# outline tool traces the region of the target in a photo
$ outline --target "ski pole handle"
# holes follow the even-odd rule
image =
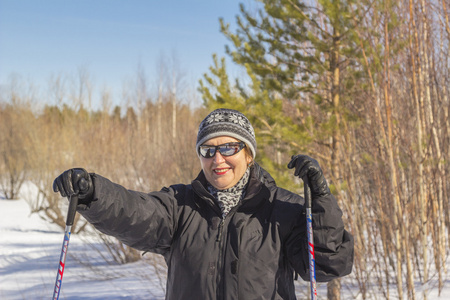
[[[73,225],[76,213],[76,209],[78,204],[78,195],[72,195],[69,200],[68,213],[66,219],[66,226],[71,226]]]
[[[55,285],[53,295],[53,300],[58,300],[60,294],[63,275],[65,267],[65,262],[67,254],[68,248],[71,232],[72,225],[73,225],[76,213],[76,209],[78,202],[78,195],[69,196],[69,200],[68,215],[67,213],[65,232],[61,253],[59,265]]]
[[[309,184],[309,180],[307,176],[306,175],[303,179],[304,184],[304,188],[305,206],[307,208],[311,208],[312,206],[312,201],[311,190]]]
[[[308,179],[306,175],[303,179],[304,185],[304,194],[305,200],[307,228],[308,246],[308,251],[310,275],[311,300],[317,300],[316,280],[315,263],[314,244],[312,224],[312,200],[311,191]]]

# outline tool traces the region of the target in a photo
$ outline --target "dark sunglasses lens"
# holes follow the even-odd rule
[[[200,153],[203,157],[208,158],[210,158],[214,156],[216,151],[216,148],[214,147],[200,147]]]
[[[239,150],[239,145],[227,145],[219,147],[219,152],[224,156],[231,156],[238,152]]]
[[[233,143],[225,144],[217,146],[200,146],[200,153],[203,157],[208,158],[213,158],[217,150],[224,156],[231,156],[237,153],[245,147],[245,143],[239,142],[241,143]]]

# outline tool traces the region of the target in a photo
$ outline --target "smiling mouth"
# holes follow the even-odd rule
[[[228,168],[224,168],[222,169],[215,169],[213,170],[215,174],[220,175],[222,175],[226,173],[231,169]]]

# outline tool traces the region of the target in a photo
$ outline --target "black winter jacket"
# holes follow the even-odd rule
[[[78,211],[101,232],[115,237],[124,243],[139,250],[163,254],[168,267],[166,299],[296,299],[293,282],[295,271],[305,280],[309,280],[306,223],[302,197],[278,187],[268,173],[255,164],[252,169],[245,197],[224,219],[211,194],[205,189],[206,181],[203,171],[190,185],[175,185],[149,194],[128,190],[98,175],[93,175],[95,190],[95,200],[89,206],[79,205]],[[345,229],[341,218],[342,214],[333,195],[314,199],[312,208],[317,281],[326,281],[351,273],[353,261],[353,238]]]

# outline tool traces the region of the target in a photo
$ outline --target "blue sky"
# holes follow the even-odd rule
[[[162,57],[170,60],[173,56],[180,63],[179,70],[190,84],[198,81],[212,63],[212,54],[216,53],[220,56],[225,56],[224,52],[225,44],[230,44],[219,30],[219,18],[222,17],[228,23],[235,24],[235,18],[239,13],[239,2],[249,5],[250,1],[218,0],[161,1],[149,0],[88,0],[0,0],[0,86],[6,87],[12,75],[17,75],[21,78],[41,88],[47,85],[51,76],[76,74],[80,68],[86,70],[97,89],[106,86],[116,92],[128,78],[132,78],[137,72],[139,65],[150,80],[157,76],[157,66]]]

